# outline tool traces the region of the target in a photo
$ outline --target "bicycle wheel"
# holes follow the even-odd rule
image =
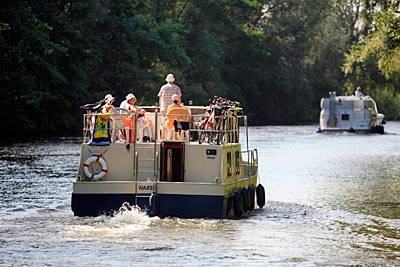
[[[207,143],[213,144],[213,145],[217,143],[217,135],[216,133],[212,131],[208,131],[207,134]]]
[[[223,125],[222,127],[223,129],[221,133],[221,142],[222,144],[226,144],[231,142],[230,139],[230,134],[231,134],[229,122],[229,118],[224,118],[223,121]]]
[[[203,143],[205,139],[207,134],[207,128],[206,130],[207,121],[205,125],[201,125],[199,129],[199,144],[202,144]]]
[[[216,126],[215,129],[214,135],[213,138],[213,144],[219,145],[220,143],[221,145],[221,140],[222,134],[221,129],[222,131],[221,126],[221,121],[219,121]]]
[[[200,130],[199,137],[199,144],[202,144],[203,143],[205,139],[207,134],[205,130]]]

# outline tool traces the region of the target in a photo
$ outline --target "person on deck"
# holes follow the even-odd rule
[[[182,96],[180,87],[178,86],[174,83],[175,79],[173,74],[168,74],[166,78],[167,84],[163,85],[160,89],[159,93],[158,94],[159,97],[160,111],[163,115],[167,113],[168,106],[172,104],[172,96],[176,94],[180,97]]]
[[[167,126],[170,134],[170,138],[172,138],[172,133],[174,133],[174,139],[177,139],[176,132],[180,133],[182,130],[186,132],[189,128],[190,115],[190,111],[184,107],[183,108],[180,104],[180,96],[176,94],[174,94],[171,98],[172,104],[168,107],[167,114]]]
[[[364,96],[361,90],[361,88],[359,85],[356,89],[355,94],[356,97],[363,97]]]
[[[136,112],[138,126],[137,128],[139,132],[136,133],[136,138],[137,140],[141,139],[145,142],[152,141],[154,140],[153,133],[154,133],[152,121],[145,117],[145,110],[140,108],[135,105],[137,98],[131,93],[126,96],[126,100],[121,103],[120,107],[125,109],[132,113],[126,117],[125,122],[125,130],[124,137],[126,137],[127,141],[131,143],[135,142],[135,118],[132,112]]]
[[[107,94],[104,99],[105,101],[105,103],[102,108],[102,113],[107,114],[113,113],[114,112],[113,108],[114,109],[113,103],[115,99],[111,94]]]
[[[131,112],[136,112],[139,114],[143,114],[144,112],[144,110],[135,106],[137,99],[132,93],[131,93],[126,96],[126,100],[125,100],[120,104],[120,108],[123,108]]]
[[[134,104],[131,102],[135,101],[133,100],[137,98],[131,93],[130,92],[127,96],[126,94],[125,100],[121,102],[120,107],[121,108],[127,109],[126,107],[128,103],[129,101],[130,103],[128,104]]]

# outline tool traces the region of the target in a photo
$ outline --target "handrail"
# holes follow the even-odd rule
[[[100,129],[109,131],[111,142],[118,142],[119,139],[122,143],[136,143],[138,137],[141,137],[141,119],[136,112],[130,112],[126,111],[126,113],[115,113],[107,114],[97,113],[99,114],[89,113],[83,115],[83,143],[89,143],[94,132],[99,129],[96,129],[96,123],[94,119],[94,116],[102,114],[108,116],[108,118],[110,125]],[[190,137],[192,132],[201,132],[203,131],[215,133],[220,133],[220,136],[224,138],[222,143],[237,143],[239,140],[239,132],[240,119],[244,119],[244,124],[246,127],[246,137],[248,137],[247,122],[247,117],[242,115],[214,116],[214,122],[214,127],[211,126],[206,129],[200,130],[200,122],[210,117],[212,115],[202,114],[196,114],[192,115],[178,114],[182,117],[190,117],[189,121],[189,127],[188,132]],[[170,116],[177,116],[173,114],[168,115],[159,113],[157,112],[146,112],[146,120],[144,121],[145,127],[149,127],[150,134],[156,142],[161,140],[163,138],[158,134],[162,126],[160,122],[166,119]],[[130,117],[134,120],[134,127],[125,127],[125,119]],[[134,130],[132,134],[136,135],[130,138],[133,141],[127,140],[129,130]],[[219,127],[215,127],[216,123]]]
[[[159,152],[157,152],[155,153],[154,164],[154,175],[156,178],[157,180],[158,176],[158,168],[159,156]]]
[[[248,163],[246,165],[242,164],[242,166],[247,166],[247,173],[245,173],[249,176],[251,176],[257,173],[255,170],[258,165],[258,151],[257,149],[253,149],[251,150],[245,150],[240,152],[243,154],[247,154],[247,161],[244,162]],[[243,163],[243,160],[242,161]]]
[[[137,192],[138,184],[139,171],[138,168],[138,153],[136,150],[135,155],[135,176],[136,180],[135,187],[135,206],[137,206],[137,201],[138,195],[137,197],[138,190]]]

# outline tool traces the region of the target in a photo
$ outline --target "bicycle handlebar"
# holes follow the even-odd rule
[[[86,104],[82,106],[80,106],[81,109],[93,111],[97,111],[102,107],[105,102],[105,99],[103,99],[99,101],[98,102]]]

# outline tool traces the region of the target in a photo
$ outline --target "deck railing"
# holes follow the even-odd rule
[[[191,115],[177,114],[166,115],[156,112],[146,112],[143,114],[132,112],[119,108],[115,108],[113,113],[108,114],[96,113],[83,114],[83,143],[92,143],[98,139],[107,140],[111,143],[128,143],[143,142],[172,141],[185,141],[183,142],[198,141],[202,138],[204,143],[216,144],[239,143],[239,126],[242,119],[246,122],[245,116],[240,116],[233,114],[217,116],[210,114],[195,114]]]
[[[250,177],[257,174],[258,170],[258,150],[256,149],[251,149],[253,150],[248,150],[242,151],[242,153],[244,172],[245,176]]]

